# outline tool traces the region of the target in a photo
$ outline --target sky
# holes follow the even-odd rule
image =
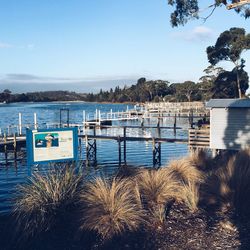
[[[218,8],[206,22],[202,20],[191,20],[184,27],[172,28],[170,22],[170,14],[173,9],[168,5],[166,0],[21,0],[0,0],[0,91],[8,87],[13,92],[22,92],[40,90],[62,89],[83,92],[97,92],[100,88],[108,89],[117,85],[130,85],[136,83],[138,78],[143,77],[153,80],[160,79],[172,82],[182,82],[186,80],[198,81],[203,74],[203,70],[208,66],[206,51],[207,46],[214,45],[220,33],[232,27],[243,27],[249,34],[250,30],[250,19],[246,20],[232,10],[228,11],[225,7]],[[201,7],[200,15],[206,17],[212,9],[206,9],[214,0],[206,0]],[[242,57],[246,60],[246,71],[250,74],[250,52],[245,52]],[[231,70],[232,65],[223,63],[219,65]]]

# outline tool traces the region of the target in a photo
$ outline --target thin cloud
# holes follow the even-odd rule
[[[12,92],[17,93],[34,91],[57,90],[65,90],[81,92],[89,93],[90,92],[98,92],[101,87],[104,91],[114,87],[119,86],[123,86],[127,84],[130,85],[136,83],[138,78],[132,78],[128,77],[122,78],[121,76],[113,77],[108,78],[108,77],[83,78],[74,78],[52,77],[47,77],[39,76],[28,74],[9,74],[0,76],[0,89],[4,89],[9,88]]]
[[[7,75],[0,76],[0,84],[1,82],[8,83],[35,83],[59,83],[57,84],[64,83],[75,83],[92,82],[113,81],[121,81],[126,80],[137,79],[140,77],[136,76],[107,76],[98,76],[90,78],[83,77],[81,78],[60,77],[54,77],[38,76],[30,74],[5,74]]]
[[[198,26],[193,29],[189,31],[183,32],[178,32],[172,33],[172,37],[175,38],[183,39],[190,42],[194,42],[207,41],[214,37],[214,31],[211,29],[207,27],[203,26]]]
[[[12,44],[0,42],[0,48],[10,48],[14,46]]]

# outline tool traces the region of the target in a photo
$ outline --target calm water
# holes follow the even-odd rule
[[[92,119],[97,108],[103,112],[108,112],[112,109],[113,112],[122,111],[126,111],[127,108],[132,109],[133,105],[117,104],[78,103],[19,103],[17,104],[2,104],[0,107],[0,123],[1,133],[7,132],[14,133],[18,131],[18,121],[19,113],[22,113],[22,123],[27,126],[32,127],[34,123],[34,113],[37,113],[37,121],[40,128],[45,128],[47,123],[59,123],[60,119],[60,109],[69,109],[69,115],[70,123],[82,123],[83,119],[83,110]],[[4,212],[10,210],[11,202],[16,185],[22,183],[27,180],[27,174],[26,159],[17,163],[17,167],[13,164],[5,165],[0,163],[0,212]],[[116,141],[102,140],[97,140],[97,160],[100,168],[87,170],[94,174],[109,174],[117,170],[118,154],[118,145]],[[141,166],[152,166],[152,143],[148,142],[127,142],[127,164]],[[183,128],[174,135],[173,130],[166,129],[162,129],[160,135],[157,129],[146,129],[141,128],[137,129],[127,128],[127,136],[149,137],[178,138],[187,138],[188,121],[184,119],[177,119],[177,126]],[[162,165],[166,165],[169,160],[181,157],[187,154],[189,148],[184,144],[162,143],[161,149],[162,151]],[[114,128],[96,130],[96,134],[109,135],[123,135],[123,129]],[[115,125],[140,125],[140,121],[124,121],[112,123]],[[173,118],[164,118],[161,122],[161,126],[173,126]],[[144,125],[155,126],[158,121],[153,119],[151,121],[145,120]],[[40,171],[46,169],[46,166],[34,166],[32,171]],[[83,142],[80,158],[85,161],[85,147]],[[93,130],[87,130],[84,133],[92,134]],[[63,121],[66,121],[66,112],[62,117]]]

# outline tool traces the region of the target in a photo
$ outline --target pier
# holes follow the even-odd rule
[[[50,122],[38,124],[38,116],[35,112],[32,124],[23,124],[22,119],[22,113],[18,114],[18,124],[9,126],[1,129],[2,138],[0,140],[0,152],[4,154],[5,163],[18,160],[18,152],[26,147],[26,139],[25,132],[26,128],[35,129],[44,128],[51,129],[55,128],[74,127],[78,127],[78,135],[80,147],[79,152],[85,152],[85,161],[86,165],[97,165],[97,141],[101,140],[116,141],[118,150],[118,165],[127,164],[127,142],[149,142],[152,146],[152,166],[161,166],[161,143],[178,143],[187,144],[190,150],[202,148],[208,148],[210,140],[209,135],[209,129],[194,129],[194,119],[207,117],[207,112],[200,103],[190,104],[184,108],[185,104],[165,104],[158,103],[156,104],[148,104],[148,106],[132,109],[124,111],[115,111],[104,112],[97,110],[91,114],[87,114],[85,110],[82,113],[82,122],[72,123],[70,121],[69,109],[60,109],[60,122]],[[187,119],[189,126],[189,131],[187,128],[185,138],[180,138],[176,137],[176,131],[184,129],[177,124],[179,118],[183,118]],[[128,135],[127,130],[145,130],[150,129],[156,131],[156,135],[152,136],[141,135],[135,136]],[[97,130],[101,131],[104,130],[112,129],[123,130],[119,135],[114,135],[96,134]],[[114,123],[125,121],[137,121],[137,125],[114,125]],[[160,135],[162,130],[172,131],[172,136],[165,138]],[[162,121],[171,117],[172,126],[162,126]],[[155,125],[147,125],[147,122],[152,122],[153,120]]]

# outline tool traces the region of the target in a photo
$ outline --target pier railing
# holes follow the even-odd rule
[[[189,129],[189,136],[188,140],[189,146],[191,149],[204,148],[209,148],[210,146],[210,129],[208,125],[207,127],[206,127],[199,129]]]

